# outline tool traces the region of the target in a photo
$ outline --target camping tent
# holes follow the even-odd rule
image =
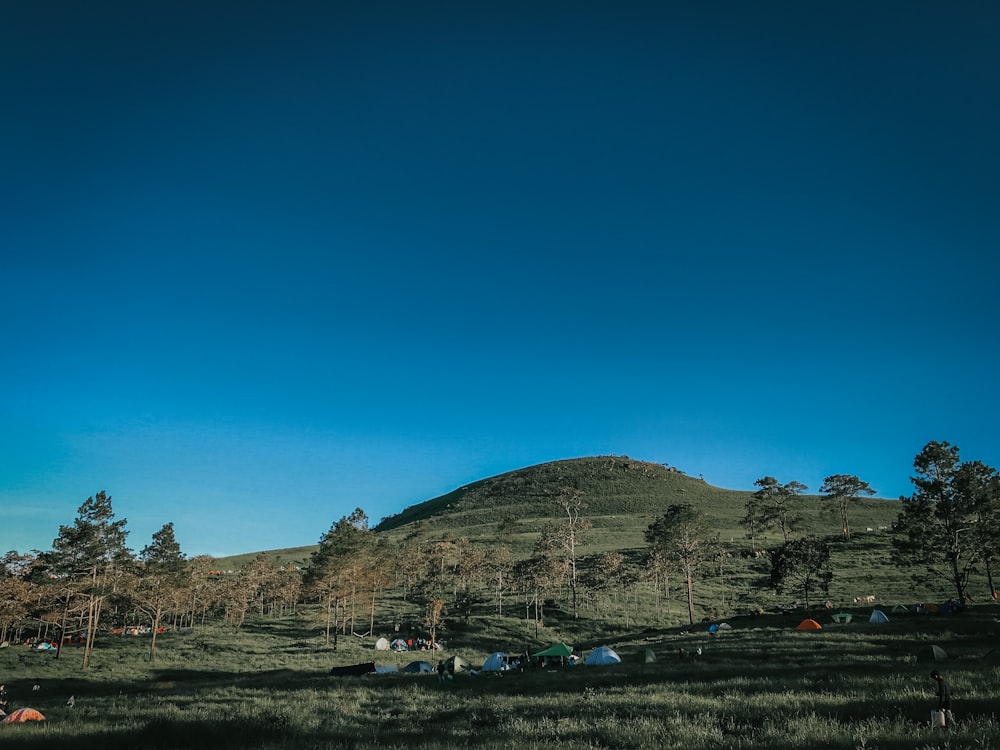
[[[805,619],[798,625],[797,629],[801,631],[812,631],[821,630],[822,626],[816,621],[812,619]]]
[[[853,618],[852,614],[847,612],[841,612],[832,616],[832,618],[835,623],[846,624],[850,623]]]
[[[1,723],[20,723],[28,721],[41,721],[46,719],[39,711],[32,708],[22,708],[14,711],[5,717]]]
[[[638,652],[637,659],[640,664],[648,664],[656,662],[656,657],[654,651],[650,648],[644,648]]]
[[[869,619],[869,622],[878,624],[890,622],[888,618],[881,610],[876,609],[872,613]]]
[[[944,649],[936,645],[930,645],[918,651],[916,659],[918,663],[933,662],[942,662],[947,661],[948,657]]]
[[[407,646],[406,642],[402,639],[397,638],[391,642],[390,647],[393,651],[403,651],[407,650]]]
[[[376,665],[375,673],[382,674],[397,673],[399,670],[397,665],[394,664],[390,665]]]
[[[938,612],[941,615],[951,615],[965,608],[964,607],[963,603],[957,600],[948,600],[940,605]]]
[[[891,611],[895,614],[907,614],[910,612],[909,608],[902,604],[896,604]]]
[[[732,626],[728,623],[724,622],[719,624],[718,629],[719,630],[721,631],[732,630]]]
[[[471,666],[469,662],[463,658],[457,655],[449,658],[445,663],[446,669],[449,674],[458,674],[462,672],[467,672],[471,670]]]
[[[401,670],[405,673],[416,674],[431,673],[435,671],[435,667],[430,662],[420,660],[422,661],[413,661]]]
[[[1000,664],[1000,649],[992,649],[984,655],[982,659],[983,663],[993,665]]]
[[[389,650],[390,646],[389,641],[384,637],[377,640],[374,646],[375,650],[385,651]]]
[[[504,671],[510,669],[509,658],[507,654],[502,652],[494,652],[488,656],[482,666],[482,671],[491,672],[495,672]]]
[[[590,652],[585,661],[586,666],[597,666],[621,663],[621,658],[614,650],[609,647],[603,646],[597,648]]]

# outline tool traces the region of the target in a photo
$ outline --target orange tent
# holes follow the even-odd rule
[[[805,619],[798,625],[797,629],[801,631],[816,630],[821,630],[822,626],[816,621],[812,619]]]
[[[46,719],[38,710],[30,708],[22,708],[14,711],[7,716],[1,723],[5,724],[12,723],[20,723],[28,721],[41,721]]]

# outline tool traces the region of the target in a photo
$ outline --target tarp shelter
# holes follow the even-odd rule
[[[430,662],[420,660],[422,661],[413,661],[403,668],[403,673],[416,674],[431,673],[435,671],[435,668]]]
[[[445,663],[446,669],[449,674],[458,674],[462,672],[467,672],[471,670],[471,666],[469,662],[463,658],[457,655],[449,658]]]
[[[494,652],[488,656],[482,666],[482,671],[491,672],[495,672],[504,671],[510,669],[509,658],[507,654],[502,652]]]
[[[801,631],[812,631],[821,630],[822,626],[816,621],[812,619],[805,619],[798,625],[797,629]]]
[[[852,614],[847,612],[841,612],[833,615],[832,614],[832,618],[835,623],[846,624],[850,623],[853,618]]]
[[[918,651],[916,659],[918,663],[935,662],[935,663],[947,661],[948,657],[944,649],[936,645],[930,645]]]
[[[32,708],[22,708],[14,711],[5,717],[2,722],[3,724],[14,723],[20,723],[28,721],[42,721],[46,719],[40,712]]]
[[[407,646],[406,641],[397,638],[391,642],[390,647],[393,651],[403,651],[407,650]]]
[[[597,666],[622,663],[622,661],[619,655],[612,649],[606,646],[602,646],[597,648],[590,652],[585,661],[586,666]]]
[[[557,643],[543,650],[531,655],[531,658],[546,657],[564,657],[568,658],[572,653],[572,649],[564,643]]]
[[[390,646],[389,641],[384,637],[377,640],[374,646],[375,650],[385,651],[389,650]]]
[[[889,622],[889,618],[880,610],[876,609],[871,614],[869,618],[869,622],[872,623],[880,624]]]

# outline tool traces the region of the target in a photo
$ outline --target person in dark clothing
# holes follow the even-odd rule
[[[941,675],[937,670],[933,670],[930,675],[931,679],[934,680],[937,686],[937,697],[938,701],[937,708],[938,712],[944,712],[946,725],[947,726],[951,725],[954,721],[951,709],[951,699],[949,687]]]
[[[9,699],[7,690],[5,685],[0,684],[0,713],[6,715],[8,712],[8,701]]]

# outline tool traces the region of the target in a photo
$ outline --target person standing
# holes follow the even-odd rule
[[[951,699],[949,687],[943,677],[937,670],[933,670],[930,675],[931,679],[936,683],[938,704],[937,705],[937,711],[944,714],[945,718],[944,726],[950,726],[954,723],[954,719],[951,708]]]
[[[0,714],[6,715],[8,712],[8,702],[9,698],[7,690],[5,684],[0,684]]]

